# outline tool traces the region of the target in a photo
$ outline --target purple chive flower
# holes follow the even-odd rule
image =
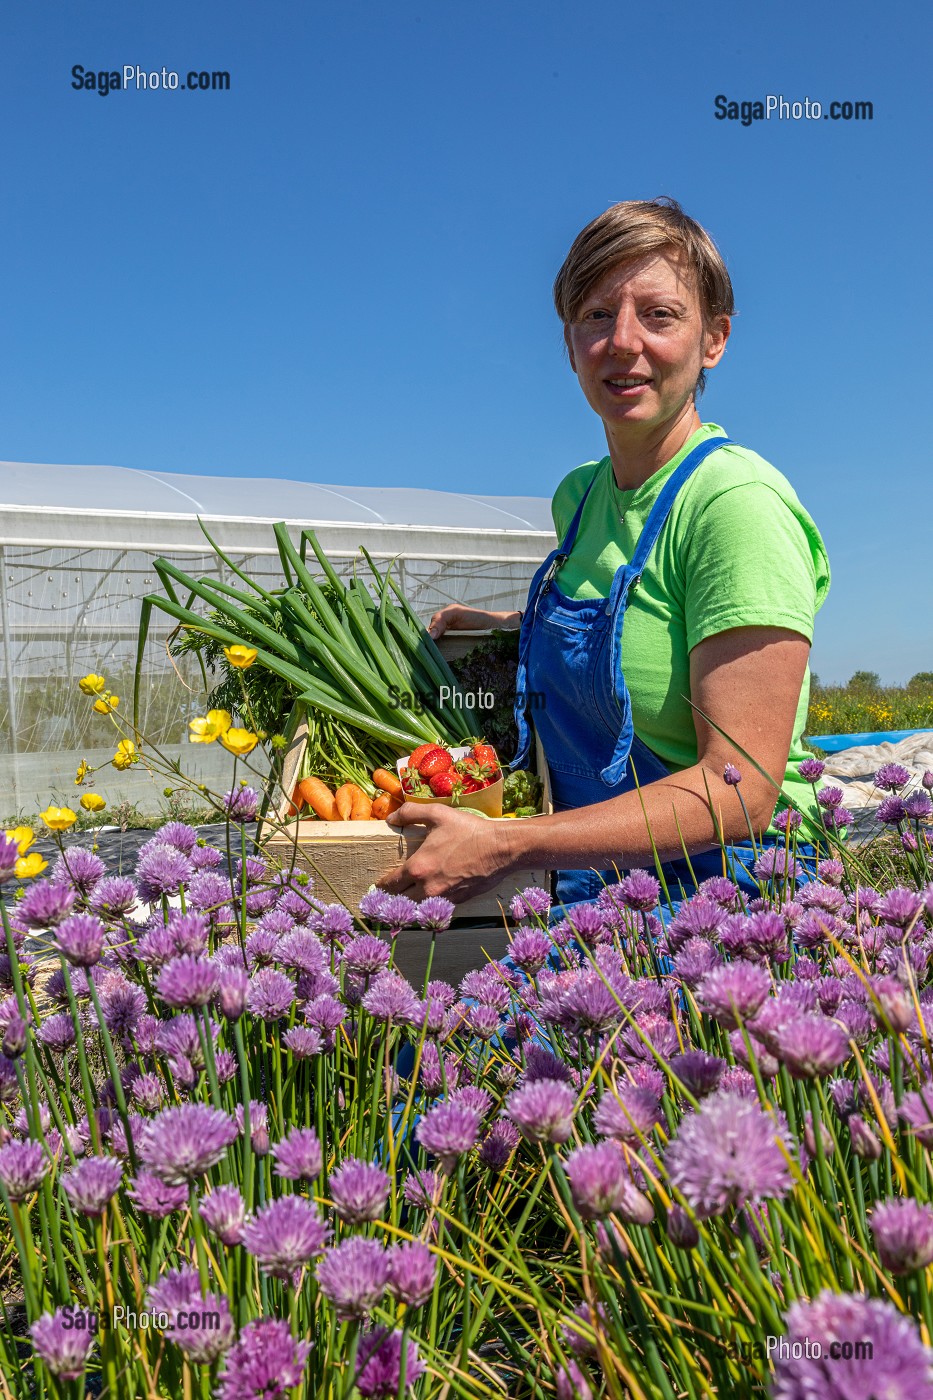
[[[448,1173],[453,1170],[457,1157],[471,1150],[477,1142],[482,1114],[475,1109],[455,1103],[443,1102],[430,1107],[419,1121],[415,1130],[415,1138],[426,1152],[437,1157],[442,1171]]]
[[[471,1032],[481,1041],[490,1041],[495,1037],[500,1028],[500,1016],[498,1011],[491,1007],[480,1004],[470,1009],[467,1019]]]
[[[204,915],[198,912],[181,913],[173,911],[168,920],[168,930],[173,939],[176,950],[179,954],[199,955],[205,952],[208,944],[209,928],[209,921]]]
[[[737,1029],[740,1023],[753,1017],[767,997],[771,987],[771,979],[767,971],[753,963],[737,961],[713,969],[704,979],[696,992],[700,1008],[729,1029]]]
[[[681,1206],[675,1203],[669,1208],[666,1224],[667,1236],[675,1246],[685,1250],[695,1248],[699,1243],[699,1233],[695,1224],[691,1219],[687,1211]]]
[[[879,901],[876,913],[881,920],[902,930],[915,921],[923,910],[924,904],[923,895],[904,887],[893,887]]]
[[[21,1201],[38,1188],[50,1167],[50,1161],[41,1142],[29,1140],[21,1141],[14,1139],[0,1149],[0,1179],[12,1201]]]
[[[766,1197],[783,1196],[792,1184],[785,1156],[780,1144],[784,1139],[784,1123],[776,1122],[753,1101],[735,1093],[721,1091],[704,1100],[698,1110],[685,1115],[667,1149],[665,1161],[672,1184],[678,1187],[700,1217],[722,1214],[729,1206],[739,1207]]]
[[[477,1151],[478,1158],[481,1163],[495,1173],[501,1173],[507,1165],[520,1139],[517,1129],[508,1120],[498,1120],[492,1127],[487,1135],[480,1144]]]
[[[71,847],[58,857],[50,877],[53,883],[64,883],[72,886],[80,896],[87,897],[106,871],[106,864],[96,853],[84,847]]]
[[[136,873],[141,898],[150,904],[159,902],[163,896],[177,895],[182,886],[192,879],[195,870],[187,857],[173,846],[161,843],[151,844],[150,849],[141,854],[137,864]]]
[[[415,901],[403,895],[387,895],[381,910],[381,922],[392,928],[400,928],[405,926],[414,925],[418,922],[418,906]]]
[[[809,1302],[797,1301],[787,1311],[787,1338],[780,1338],[775,1354],[775,1374],[771,1389],[774,1400],[806,1400],[818,1396],[823,1400],[865,1400],[880,1396],[887,1400],[923,1400],[931,1394],[931,1355],[920,1339],[916,1323],[887,1300],[860,1294],[839,1294],[825,1289]]]
[[[403,1189],[403,1196],[406,1202],[420,1209],[429,1209],[437,1197],[440,1174],[432,1170],[425,1169],[418,1172],[412,1171],[406,1177]]]
[[[543,930],[535,927],[518,928],[512,937],[509,953],[516,966],[532,978],[544,966],[552,949],[551,940]]]
[[[215,848],[207,846],[196,845],[190,853],[189,859],[197,871],[214,869],[223,863],[223,854]]]
[[[837,786],[829,786],[820,790],[816,795],[817,803],[826,810],[830,810],[839,806],[843,801],[844,797],[844,793],[843,789]]]
[[[14,876],[16,864],[20,855],[18,843],[14,840],[6,836],[4,831],[0,830],[0,884],[4,884]]]
[[[413,1385],[426,1370],[414,1342],[405,1341],[403,1332],[395,1330],[388,1333],[381,1327],[361,1340],[358,1355],[357,1387],[364,1400],[393,1400],[398,1395],[402,1372],[402,1346],[405,1345],[405,1389]]]
[[[820,780],[823,774],[826,764],[822,761],[814,759],[807,759],[798,764],[797,770],[800,776],[809,783],[814,784]]]
[[[330,994],[323,994],[313,998],[305,1008],[305,1018],[309,1025],[319,1032],[328,1047],[332,1047],[334,1033],[346,1018],[346,1008]]]
[[[229,1115],[203,1104],[188,1103],[166,1109],[146,1123],[138,1136],[137,1149],[140,1161],[168,1184],[177,1185],[203,1175],[223,1157],[227,1148],[237,1137],[237,1124]]]
[[[563,1081],[541,1079],[523,1085],[511,1093],[506,1102],[506,1112],[523,1137],[531,1141],[558,1143],[565,1142],[571,1134],[576,1098],[574,1091]]]
[[[291,1180],[312,1180],[320,1174],[322,1167],[322,1149],[316,1133],[313,1128],[300,1128],[296,1127],[272,1147],[272,1154],[276,1161],[275,1173],[281,1178]]]
[[[16,907],[17,918],[27,927],[39,929],[53,927],[69,914],[76,900],[76,891],[69,886],[62,884],[54,884],[47,879],[32,885]]]
[[[733,786],[737,786],[741,783],[742,777],[740,770],[734,764],[726,763],[723,774],[723,781],[728,785]]]
[[[288,1015],[295,1000],[296,990],[294,982],[285,974],[273,968],[261,968],[251,976],[246,1001],[246,1008],[252,1014],[267,1022],[277,1021]]]
[[[153,838],[155,842],[172,846],[187,856],[191,856],[196,848],[198,840],[198,834],[195,828],[185,823],[178,821],[170,821],[157,830]]]
[[[364,934],[349,941],[343,950],[342,963],[347,969],[368,976],[376,975],[385,969],[391,958],[391,950],[388,944],[376,935]]]
[[[71,964],[82,967],[93,966],[100,961],[106,937],[106,931],[103,924],[96,916],[86,913],[77,913],[67,917],[57,925],[55,932],[56,943],[60,951]]]
[[[350,1157],[344,1160],[328,1179],[328,1186],[338,1216],[347,1223],[358,1224],[379,1219],[385,1211],[389,1189],[389,1178],[386,1172],[376,1164]]]
[[[422,900],[417,909],[417,922],[423,928],[435,931],[445,931],[449,928],[454,915],[456,906],[448,899],[438,896],[433,896]]]
[[[904,1274],[923,1268],[933,1261],[933,1208],[912,1199],[891,1199],[876,1206],[871,1216],[870,1223],[882,1265],[894,1274]]]
[[[896,763],[888,763],[881,766],[875,775],[874,784],[878,789],[895,792],[909,783],[911,778],[911,773],[907,768]]]
[[[411,985],[397,973],[385,972],[378,976],[363,997],[361,1006],[375,1019],[386,1023],[405,1024],[412,1022],[418,1013],[419,1001]]]
[[[606,912],[596,904],[579,904],[574,906],[569,913],[566,921],[572,929],[580,943],[588,947],[594,947],[607,938],[609,931]]]
[[[908,1126],[912,1134],[925,1147],[933,1147],[933,1085],[920,1091],[905,1094],[898,1108],[898,1115]]]
[[[28,1034],[26,1024],[14,1002],[5,1018],[5,1027],[0,1026],[2,1030],[2,1040],[0,1040],[0,1051],[8,1059],[17,1059],[25,1052]]]
[[[172,959],[163,966],[157,980],[156,991],[159,997],[174,1008],[188,1008],[205,1006],[214,996],[218,987],[218,971],[212,962],[186,954]]]
[[[585,1145],[570,1153],[564,1165],[570,1184],[572,1198],[582,1218],[588,1220],[600,1219],[621,1209],[628,1196],[634,1189],[628,1176],[624,1156],[612,1142],[603,1142],[593,1145]]]
[[[236,1332],[226,1296],[209,1292],[200,1300],[200,1311],[202,1319],[206,1314],[211,1320],[204,1329],[176,1330],[171,1338],[191,1363],[210,1365],[227,1351],[234,1343]]]
[[[307,929],[292,928],[281,936],[276,953],[276,959],[282,965],[296,971],[311,974],[322,974],[328,966],[328,953],[321,941]]]
[[[236,788],[224,794],[222,801],[223,809],[231,822],[239,824],[249,823],[255,821],[258,813],[260,800],[259,794],[249,786]]]
[[[187,893],[187,903],[189,908],[199,911],[212,909],[227,904],[231,897],[231,879],[209,870],[198,871],[191,879]]]
[[[701,937],[691,937],[681,948],[674,961],[674,968],[679,981],[694,991],[715,967],[722,965],[722,956],[713,945]]]
[[[882,1152],[882,1145],[880,1141],[861,1115],[853,1113],[848,1119],[848,1125],[852,1150],[856,1156],[864,1160],[878,1160]]]
[[[358,907],[361,915],[365,920],[380,924],[386,922],[383,913],[386,902],[390,897],[385,891],[378,889],[373,889],[364,894],[359,901]]]
[[[699,894],[690,901],[682,905],[670,923],[667,930],[668,940],[672,951],[676,953],[690,940],[697,937],[707,940],[712,939],[722,925],[726,917],[726,910],[711,898]]]
[[[525,888],[522,892],[514,896],[510,902],[509,909],[512,916],[516,921],[536,916],[543,918],[547,916],[551,907],[551,897],[549,893],[540,887],[531,886]]]
[[[238,1340],[227,1354],[224,1368],[219,1377],[218,1400],[269,1400],[287,1395],[291,1388],[301,1384],[311,1344],[294,1338],[286,1321],[271,1317],[262,1317],[245,1325]]]
[[[727,1065],[725,1060],[700,1050],[694,1050],[673,1057],[670,1061],[670,1068],[689,1092],[699,1098],[715,1091]]]
[[[241,1244],[245,1217],[245,1204],[237,1188],[231,1185],[220,1185],[213,1188],[210,1194],[199,1201],[198,1207],[201,1218],[210,1230],[226,1247]]]
[[[63,1381],[77,1380],[84,1371],[87,1359],[95,1339],[95,1333],[90,1324],[90,1314],[81,1314],[81,1326],[73,1308],[66,1315],[62,1308],[57,1308],[54,1313],[45,1312],[30,1328],[30,1334],[36,1353],[42,1360],[50,1372]]]
[[[122,1038],[132,1034],[147,1006],[145,994],[141,988],[127,981],[121,976],[109,978],[99,991],[99,997],[103,1019],[105,1024],[112,1034]]]
[[[61,1177],[61,1183],[73,1206],[82,1213],[91,1216],[99,1216],[118,1189],[122,1178],[123,1166],[117,1159],[110,1157],[90,1156],[80,1161],[68,1172]]]
[[[178,951],[172,934],[164,924],[160,923],[148,929],[136,942],[133,952],[138,960],[153,968],[159,968],[174,957]]]
[[[318,1029],[311,1027],[294,1026],[282,1036],[282,1043],[296,1059],[312,1058],[322,1051],[324,1043],[321,1033]]]
[[[218,970],[215,1002],[218,1010],[228,1020],[235,1021],[239,1019],[245,1010],[250,981],[245,971],[241,967],[231,966],[223,966]]]
[[[388,1285],[389,1291],[395,1300],[415,1308],[423,1306],[431,1296],[437,1273],[437,1262],[427,1245],[417,1239],[394,1246],[389,1251],[389,1272]]]
[[[644,870],[631,870],[615,888],[621,902],[630,910],[646,912],[657,906],[660,889],[659,882]]]
[[[649,1135],[654,1127],[662,1121],[662,1117],[659,1097],[652,1090],[638,1086],[626,1081],[616,1086],[615,1090],[605,1092],[600,1099],[594,1118],[594,1126],[601,1135],[634,1145]]]
[[[389,1254],[380,1242],[355,1235],[327,1251],[317,1267],[317,1279],[321,1290],[332,1303],[339,1319],[343,1321],[358,1320],[366,1316],[382,1298],[388,1284],[390,1273]]]
[[[76,1035],[73,1021],[69,1012],[53,1013],[45,1018],[39,1027],[37,1033],[38,1039],[50,1049],[57,1053],[62,1054],[75,1043]]]
[[[156,1112],[161,1106],[164,1096],[163,1084],[156,1073],[147,1073],[136,1078],[131,1086],[131,1097],[140,1109],[150,1112]]]
[[[909,795],[905,800],[905,812],[910,819],[918,821],[927,819],[933,812],[933,802],[926,792],[918,791]]]
[[[851,1054],[845,1033],[834,1023],[823,1016],[803,1013],[795,1016],[774,1031],[774,1053],[787,1067],[794,1077],[803,1079],[825,1076],[840,1066]]]
[[[884,799],[877,808],[876,815],[880,822],[887,825],[896,825],[905,819],[907,815],[905,802],[901,797],[892,795]]]
[[[264,1101],[249,1100],[249,1127],[251,1146],[254,1153],[261,1156],[268,1154],[270,1147],[268,1127],[268,1106]],[[239,1134],[245,1133],[246,1115],[244,1104],[238,1103],[235,1107],[235,1116]]]
[[[268,928],[259,926],[248,936],[245,946],[247,962],[251,970],[270,966],[277,960],[281,938],[279,934]]]
[[[774,815],[773,825],[779,832],[784,833],[789,830],[794,831],[799,829],[802,823],[802,817],[799,812],[791,808],[785,808]]]
[[[752,866],[752,872],[756,879],[762,880],[792,878],[799,876],[803,870],[800,863],[779,846],[770,846],[765,849]]]
[[[132,1181],[128,1190],[128,1194],[142,1213],[161,1219],[173,1212],[184,1208],[187,1203],[188,1195],[187,1185],[182,1184],[170,1186],[149,1171],[140,1171]]]
[[[258,1259],[262,1271],[289,1281],[294,1273],[322,1251],[331,1231],[314,1206],[302,1196],[286,1195],[275,1199],[256,1213],[243,1227],[242,1242],[247,1251]]]

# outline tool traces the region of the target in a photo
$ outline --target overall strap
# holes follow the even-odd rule
[[[721,447],[731,443],[730,439],[724,436],[707,439],[696,446],[667,480],[651,510],[637,542],[629,567],[636,576],[640,578],[648,558],[669,515],[679,490],[707,456]]]
[[[530,759],[531,731],[527,716],[527,659],[535,613],[540,594],[548,589],[554,576],[571,552],[577,535],[585,504],[596,478],[595,474],[580,501],[570,524],[558,548],[551,551],[534,575],[529,590],[520,630],[514,714],[518,734],[517,751],[510,763],[512,770],[526,765]]]

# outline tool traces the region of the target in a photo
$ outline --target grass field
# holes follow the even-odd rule
[[[844,686],[824,686],[815,681],[811,687],[807,734],[814,735],[933,728],[933,672],[918,673],[905,687],[882,687],[875,676],[870,673],[858,673]]]

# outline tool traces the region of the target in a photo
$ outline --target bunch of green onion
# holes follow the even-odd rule
[[[360,550],[370,575],[367,582],[356,574],[346,583],[337,574],[312,531],[303,529],[297,549],[283,522],[273,526],[283,572],[283,586],[269,590],[256,583],[224,553],[200,523],[217,557],[251,592],[211,577],[193,578],[163,557],[153,562],[165,592],[143,598],[138,646],[134,711],[138,717],[141,671],[153,607],[169,615],[188,636],[188,648],[199,652],[199,642],[225,646],[246,642],[258,652],[255,664],[283,684],[295,707],[293,715],[306,713],[310,728],[336,738],[343,733],[375,767],[392,755],[405,755],[423,743],[461,744],[477,734],[476,718],[465,703],[452,671],[391,574],[391,563],[382,574],[364,548]],[[323,576],[316,578],[307,564],[308,545],[316,558]]]

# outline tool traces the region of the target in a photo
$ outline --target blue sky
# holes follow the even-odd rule
[[[584,402],[564,357],[549,287],[572,238],[587,220],[617,199],[672,194],[714,233],[731,267],[740,311],[724,364],[712,374],[701,412],[783,469],[825,534],[835,579],[819,621],[812,665],[825,681],[872,668],[892,683],[933,666],[928,413],[930,356],[929,10],[904,1],[823,6],[792,0],[622,7],[599,0],[477,0],[469,6],[237,0],[40,1],[5,7],[0,23],[3,333],[0,349],[0,458],[121,465],[165,470],[549,495],[568,469],[605,451],[601,426]],[[75,92],[71,67],[230,71],[230,92]],[[873,121],[718,121],[713,112],[717,93],[733,100],[872,101]]]

